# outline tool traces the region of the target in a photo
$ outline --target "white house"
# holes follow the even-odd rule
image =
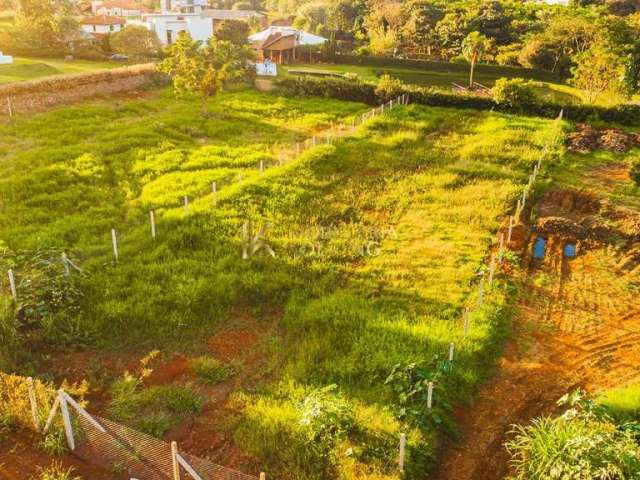
[[[124,28],[126,21],[124,18],[104,15],[89,17],[82,19],[81,24],[82,31],[90,34],[97,38],[104,35],[118,32]]]
[[[169,45],[174,43],[180,32],[188,32],[193,39],[205,42],[214,34],[216,26],[222,20],[247,20],[254,18],[261,20],[266,18],[263,14],[253,11],[204,9],[208,0],[161,0],[161,7],[162,13],[144,14],[140,22],[132,21],[128,23],[142,25],[150,30],[154,31],[163,45]]]
[[[133,17],[139,17],[144,13],[151,13],[151,10],[144,6],[137,0],[92,0],[91,5],[91,10],[93,15],[100,16]]]
[[[144,26],[150,30],[154,31],[163,45],[169,45],[174,43],[181,32],[188,32],[193,39],[205,42],[212,36],[214,31],[212,22],[198,13],[191,13],[185,14],[177,12],[167,12],[169,13],[149,14],[144,15],[141,22],[130,21],[129,24],[139,24]]]
[[[13,58],[12,56],[8,55],[3,55],[3,54],[0,50],[0,65],[5,64],[12,64],[14,59]]]

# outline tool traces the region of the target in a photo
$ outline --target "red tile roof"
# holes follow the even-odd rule
[[[112,16],[100,15],[102,16],[97,16],[84,18],[81,22],[81,24],[90,25],[123,25],[127,22],[124,18]]]

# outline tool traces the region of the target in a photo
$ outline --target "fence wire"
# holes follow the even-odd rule
[[[92,416],[107,432],[102,432],[85,418],[74,413],[75,436],[77,445],[74,454],[83,460],[111,471],[115,474],[143,480],[173,480],[173,465],[171,447],[169,443],[107,419],[96,416]],[[213,463],[207,460],[181,452],[180,454],[203,480],[257,480],[257,477],[245,474]],[[181,466],[181,479],[187,479],[191,477]]]

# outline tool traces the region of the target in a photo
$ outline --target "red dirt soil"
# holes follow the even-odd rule
[[[556,402],[561,396],[580,387],[592,393],[624,384],[640,377],[640,299],[630,286],[639,280],[615,269],[621,255],[605,245],[583,251],[576,259],[562,259],[562,240],[550,237],[545,261],[522,280],[525,293],[518,304],[519,313],[514,321],[513,334],[499,363],[496,375],[482,387],[472,405],[459,409],[454,413],[461,432],[459,437],[446,442],[438,469],[428,478],[432,480],[499,480],[509,474],[509,456],[504,445],[514,424],[526,424],[534,417],[552,413],[557,409]],[[553,193],[542,200],[539,210],[547,215],[560,215],[579,221],[593,212],[593,203],[574,201],[583,195],[576,194],[573,202],[561,193]],[[618,174],[618,169],[612,167],[609,171]]]

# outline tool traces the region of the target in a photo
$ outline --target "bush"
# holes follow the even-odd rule
[[[375,92],[378,98],[385,102],[394,99],[403,94],[405,90],[405,86],[401,80],[394,78],[387,74],[385,74],[380,77]]]
[[[211,384],[216,384],[226,379],[234,373],[232,368],[212,357],[208,356],[201,356],[191,360],[190,365],[195,374],[206,383]]]
[[[582,400],[579,395],[573,394],[567,397],[572,406],[566,413],[557,418],[542,418],[534,420],[531,425],[524,427],[516,427],[514,439],[506,445],[513,457],[512,463],[515,468],[515,479],[522,480],[536,478],[569,478],[577,480],[637,478],[637,474],[640,470],[640,448],[636,442],[632,431],[621,429],[599,408],[589,401]]]
[[[534,90],[528,82],[521,78],[508,79],[503,77],[497,80],[492,90],[492,94],[494,101],[500,105],[505,106],[512,110],[521,112],[526,111],[533,107],[537,103],[537,98]]]
[[[66,469],[60,464],[55,462],[47,468],[41,470],[36,478],[39,480],[82,480],[81,477],[75,476],[73,468]]]
[[[630,173],[630,177],[634,182],[636,185],[640,186],[640,158],[636,157],[631,161]]]
[[[634,126],[640,125],[640,106],[631,104],[625,104],[612,107],[604,107],[589,105],[564,104],[547,101],[537,101],[525,107],[515,108],[508,104],[501,104],[490,98],[460,94],[446,93],[428,88],[411,85],[405,85],[403,92],[409,95],[410,102],[423,105],[484,110],[496,110],[508,113],[516,113],[547,118],[556,118],[560,110],[564,110],[564,117],[575,122],[598,121]],[[305,77],[297,77],[279,80],[276,85],[288,96],[318,96],[350,101],[358,101],[372,105],[378,105],[383,101],[376,93],[376,86],[362,81],[349,81],[342,79],[324,79]]]

